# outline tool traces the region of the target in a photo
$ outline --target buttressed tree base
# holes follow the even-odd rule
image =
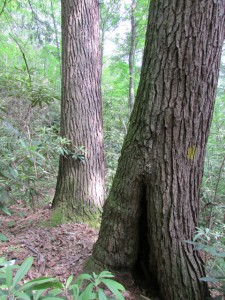
[[[204,275],[204,266],[198,252],[193,250],[192,246],[184,241],[192,239],[198,222],[200,189],[202,180],[205,151],[213,111],[224,32],[224,13],[225,1],[183,1],[172,0],[168,1],[155,0],[151,1],[141,77],[127,135],[124,142],[117,170],[108,199],[105,204],[99,238],[94,247],[92,263],[115,270],[132,270],[140,280],[148,283],[151,291],[153,284],[159,298],[165,300],[178,300],[182,299],[199,300],[206,299],[209,294],[207,286],[198,279]]]

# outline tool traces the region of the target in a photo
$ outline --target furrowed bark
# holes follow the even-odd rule
[[[99,35],[99,5],[97,0],[74,1],[72,0],[62,0],[62,94],[61,117],[61,136],[71,140],[70,150],[75,153],[75,156],[69,155],[60,157],[59,171],[55,196],[53,203],[54,208],[63,206],[65,213],[76,219],[83,218],[87,215],[91,218],[96,210],[101,210],[103,204],[104,194],[104,169],[103,146],[102,112],[100,79],[101,75],[100,46]],[[80,149],[84,146],[84,150]]]
[[[116,270],[133,270],[140,279],[145,279],[149,286],[153,285],[160,299],[182,299],[199,300],[206,299],[209,293],[206,285],[198,280],[204,275],[204,266],[199,254],[184,240],[191,240],[198,222],[199,206],[199,197],[202,179],[205,151],[213,111],[224,32],[224,11],[225,1],[203,1],[199,0],[183,1],[172,0],[168,1],[155,0],[151,2],[141,77],[134,107],[130,120],[130,125],[122,150],[117,172],[108,198],[105,204],[99,238],[93,249],[93,261],[100,265]]]

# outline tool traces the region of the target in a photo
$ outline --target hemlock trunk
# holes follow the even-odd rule
[[[55,196],[53,202],[53,207],[62,207],[69,216],[75,218],[83,217],[87,215],[91,217],[92,213],[97,209],[101,209],[104,197],[104,169],[103,146],[102,110],[100,80],[101,72],[99,30],[99,5],[97,0],[73,1],[75,0],[62,0],[62,93],[61,116],[61,136],[71,140],[69,149],[74,155],[71,154],[60,157],[59,170]]]
[[[116,270],[132,270],[141,281],[146,280],[148,285],[155,289],[160,299],[173,300],[183,299],[198,300],[206,299],[208,292],[207,286],[198,279],[204,275],[204,267],[198,252],[184,240],[192,239],[198,221],[199,207],[199,197],[202,179],[205,151],[213,110],[224,31],[224,0],[212,1],[193,0],[187,1],[171,1],[153,0],[151,2],[141,77],[134,107],[130,120],[129,129],[122,150],[117,170],[108,199],[105,204],[99,238],[93,249],[92,261],[101,266]]]

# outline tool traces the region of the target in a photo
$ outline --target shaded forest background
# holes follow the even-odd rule
[[[17,204],[34,208],[51,204],[55,188],[59,155],[67,155],[67,146],[71,142],[59,136],[60,118],[61,73],[60,26],[60,1],[56,0],[43,1],[33,0],[24,1],[8,0],[0,2],[0,137],[0,208],[5,213],[10,214],[10,204]],[[132,76],[134,82],[135,92],[138,85],[147,19],[148,0],[138,0],[133,10],[131,6],[132,1],[117,1],[109,0],[101,5],[101,38],[103,62],[102,67],[102,89],[105,149],[106,179],[106,194],[108,194],[112,179],[115,173],[122,144],[127,129],[130,112],[129,85]],[[206,155],[201,196],[201,212],[200,219],[194,242],[199,242],[196,246],[199,250],[204,250],[216,259],[209,261],[208,272],[211,277],[217,274],[225,276],[224,256],[216,255],[225,245],[225,144],[225,48],[224,48],[215,108]],[[131,76],[131,51],[132,41],[131,21],[132,15],[135,20],[133,71]]]

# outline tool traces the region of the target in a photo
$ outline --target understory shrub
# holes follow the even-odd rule
[[[66,299],[71,300],[89,300],[93,299],[106,300],[110,299],[125,300],[121,292],[125,291],[124,287],[119,283],[112,279],[114,277],[109,271],[104,271],[97,275],[94,272],[92,275],[86,274],[82,274],[74,280],[72,275],[67,279],[65,284],[62,284],[57,278],[49,277],[41,277],[26,282],[24,278],[32,266],[33,261],[33,257],[28,257],[20,266],[16,265],[11,265],[10,262],[5,260],[2,256],[0,259],[0,264],[2,267],[0,270],[0,300],[14,299],[35,300],[43,299],[48,300],[62,300]],[[108,296],[109,292],[116,297]]]
[[[219,295],[212,299],[223,300],[225,295],[225,225],[218,230],[211,230],[207,228],[197,228],[193,241],[185,241],[188,243],[193,245],[195,250],[201,251],[201,256],[205,259],[205,263],[207,277],[200,278],[201,282],[202,281],[208,282],[211,290],[216,290]]]

